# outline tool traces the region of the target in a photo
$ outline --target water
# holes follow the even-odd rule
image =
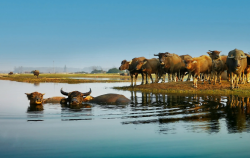
[[[248,97],[228,96],[221,96],[157,94],[123,91],[111,89],[112,86],[126,86],[131,83],[95,83],[79,84],[45,83],[35,84],[6,81],[0,81],[1,88],[0,93],[0,157],[114,157],[249,157],[250,124],[249,120],[250,106]],[[76,90],[86,92],[92,89],[92,96],[96,96],[107,93],[115,93],[122,94],[132,100],[132,104],[119,106],[109,105],[85,104],[81,107],[71,108],[62,106],[59,104],[44,104],[40,111],[32,111],[26,96],[24,93],[28,93],[36,91],[46,94],[44,97],[61,96],[60,91],[62,87],[66,91],[72,91]]]

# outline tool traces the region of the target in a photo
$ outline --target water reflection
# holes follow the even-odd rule
[[[38,83],[34,83],[34,86],[39,86],[40,84],[40,82],[36,82]]]
[[[155,94],[149,93],[131,92],[132,108],[130,113],[122,118],[130,121],[123,121],[122,123],[123,125],[132,124],[140,124],[159,123],[159,132],[164,133],[168,133],[170,128],[172,130],[174,129],[168,127],[171,123],[182,122],[191,123],[191,125],[186,127],[187,130],[197,131],[201,130],[205,131],[209,133],[216,133],[220,131],[223,125],[221,121],[225,120],[227,130],[230,133],[249,131],[249,119],[250,105],[248,97],[228,96],[218,96],[196,95],[184,95],[180,94],[176,95],[170,94]]]
[[[30,104],[27,109],[28,116],[27,114],[28,120],[26,121],[43,121],[43,116],[44,118],[43,113],[44,108],[43,105],[38,105]]]
[[[62,110],[61,115],[62,119],[60,120],[65,121],[70,121],[87,120],[92,120],[92,118],[87,117],[89,116],[93,116],[92,111],[92,105],[88,104],[73,105],[65,104],[60,105],[62,106]]]

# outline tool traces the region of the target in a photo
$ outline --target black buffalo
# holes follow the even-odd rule
[[[142,61],[138,61],[137,68],[136,66],[137,70],[141,70],[147,74],[151,79],[152,83],[153,83],[152,75],[150,74],[154,73],[155,75],[155,82],[158,83],[159,79],[158,80],[158,75],[161,76],[162,72],[161,64],[160,63],[158,59],[154,58],[150,59],[145,59]],[[146,79],[146,83],[148,83],[147,77]]]
[[[230,74],[231,80],[231,89],[238,88],[238,82],[242,75],[244,75],[244,70],[246,69],[247,65],[247,58],[243,51],[242,50],[234,49],[228,53],[228,56],[226,62],[228,69],[228,73]]]
[[[68,98],[64,99],[61,100],[61,104],[65,104],[70,103],[68,104],[72,106],[76,105],[76,106],[81,104],[85,102],[101,104],[126,104],[130,103],[130,100],[123,95],[117,94],[106,94],[95,97],[90,96],[91,90],[90,88],[90,91],[86,93],[82,93],[78,91],[68,92],[66,92],[61,89],[61,93],[64,95],[68,96]]]

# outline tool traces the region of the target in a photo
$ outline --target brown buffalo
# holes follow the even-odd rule
[[[206,55],[202,55],[202,56],[190,59],[185,60],[186,66],[186,67],[192,74],[194,79],[193,80],[193,85],[196,89],[197,87],[197,80],[200,75],[200,73],[209,74],[211,73],[212,67],[212,62],[211,58]],[[211,83],[211,76],[209,79],[209,83]],[[204,84],[204,80],[203,78],[203,82]]]
[[[130,61],[129,62],[125,60],[124,59],[121,63],[121,67],[120,65],[119,70],[128,70],[130,74],[131,78],[131,86],[136,85],[136,82],[138,74],[140,73],[142,77],[142,81],[141,84],[145,83],[144,82],[144,72],[143,74],[142,70],[136,70],[136,68],[138,61],[142,61],[147,58],[143,57],[137,57],[139,58],[134,58]],[[133,82],[133,76],[135,76],[134,85]]]
[[[30,104],[33,105],[40,105],[44,103],[58,103],[63,99],[65,99],[65,97],[53,97],[44,99],[43,97],[45,93],[34,92],[32,93],[25,93],[30,101]]]
[[[244,75],[244,72],[247,67],[247,58],[243,51],[242,50],[234,49],[228,53],[227,61],[226,62],[228,69],[228,73],[230,74],[231,80],[231,89],[238,88],[238,82],[242,75],[242,74]],[[242,77],[244,78],[244,76]]]
[[[150,78],[152,83],[153,83],[152,75],[150,74],[154,73],[155,75],[155,81],[157,84],[159,80],[158,79],[158,73],[160,77],[161,76],[162,70],[161,65],[158,59],[154,58],[150,59],[145,59],[142,61],[138,61],[137,68],[136,66],[137,70],[141,70],[147,74]],[[148,83],[147,77],[146,79],[146,83]]]
[[[39,71],[37,70],[33,70],[35,71],[32,71],[35,77],[36,75],[38,79],[39,74]]]
[[[32,93],[25,93],[27,96],[28,100],[30,100],[30,104],[39,104],[39,105],[43,103],[43,99],[44,93],[43,94],[38,92],[34,92]]]
[[[83,103],[84,102],[94,103],[101,104],[126,104],[130,103],[130,100],[125,97],[124,95],[114,94],[106,94],[95,97],[89,96],[90,92],[91,94],[91,89],[90,91],[86,93],[82,93],[77,91],[70,92],[70,93],[62,91],[62,89],[61,88],[61,92],[63,95],[67,95],[68,97],[67,99],[63,99],[61,102],[61,104],[65,104],[69,103],[71,105],[78,105]],[[84,97],[85,96],[87,97]]]
[[[9,72],[8,75],[13,75],[13,72]]]
[[[208,50],[211,52],[207,52],[212,60],[212,72],[214,80],[214,83],[215,85],[218,78],[219,84],[221,84],[221,74],[228,69],[226,64],[227,56],[220,56],[220,52],[222,51],[213,50],[215,51]],[[228,78],[229,80],[229,77]]]
[[[192,75],[191,74],[186,68],[184,65],[180,70],[179,75],[178,79],[179,77],[182,82],[184,79],[185,74],[188,73],[188,77],[186,81],[190,81]],[[192,59],[193,58],[189,55],[180,55],[180,57],[182,60],[184,64],[184,61],[188,59]]]
[[[184,69],[185,68],[185,64],[182,60],[177,54],[173,54],[168,52],[164,53],[159,53],[157,56],[156,54],[154,55],[159,57],[159,60],[162,66],[164,71],[170,76],[172,76],[173,77],[169,77],[169,82],[171,82],[173,78],[175,82],[176,80],[176,76],[177,78],[176,74],[180,72],[180,70]],[[164,79],[164,76],[163,77]]]

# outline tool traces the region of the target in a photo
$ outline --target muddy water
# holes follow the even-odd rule
[[[220,96],[157,94],[123,91],[115,90],[109,87],[116,86],[126,86],[130,83],[98,83],[78,84],[46,83],[34,84],[6,81],[0,81],[0,127],[0,157],[223,157],[249,157],[250,125],[249,117],[250,109],[249,97],[227,96]],[[85,92],[92,88],[92,96],[97,96],[106,93],[115,93],[122,94],[131,99],[131,104],[121,106],[107,105],[87,104],[77,107],[72,108],[58,104],[45,104],[40,107],[35,107],[30,106],[25,93],[37,91],[45,93],[44,97],[61,96],[60,91],[62,87],[66,91],[72,91],[77,90]]]

